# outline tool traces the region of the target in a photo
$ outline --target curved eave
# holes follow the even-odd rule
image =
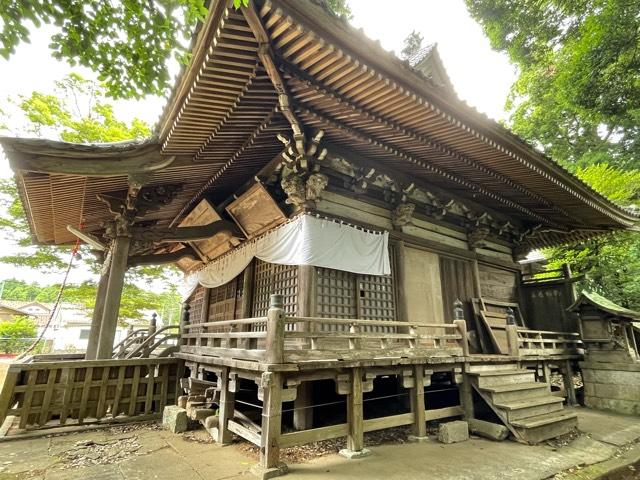
[[[472,108],[452,94],[448,95],[444,89],[434,87],[429,79],[389,52],[341,19],[331,15],[316,2],[292,0],[265,0],[259,2],[261,17],[268,22],[270,13],[279,11],[282,16],[293,20],[287,32],[291,36],[294,28],[303,28],[302,34],[308,34],[320,39],[328,46],[350,58],[352,64],[368,70],[370,75],[378,74],[392,82],[396,89],[433,112],[442,120],[453,128],[464,130],[468,136],[495,149],[497,154],[508,156],[510,163],[522,165],[531,173],[545,178],[548,183],[554,185],[590,208],[609,218],[613,227],[628,228],[637,223],[640,217],[611,202],[552,160],[494,121]],[[289,48],[290,44],[281,42],[281,48]]]

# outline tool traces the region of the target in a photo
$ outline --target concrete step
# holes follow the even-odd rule
[[[499,370],[475,372],[470,374],[477,377],[478,387],[482,389],[495,386],[511,384],[531,383],[535,382],[535,373],[532,371],[524,369],[509,369],[505,370]]]
[[[506,413],[507,419],[510,423],[531,417],[562,411],[563,407],[563,398],[547,395],[539,397],[533,397],[523,400],[501,403],[496,403],[495,406]]]
[[[514,370],[518,369],[518,364],[514,362],[512,363],[498,363],[476,364],[471,364],[468,368],[470,373],[482,372],[487,371]]]
[[[577,414],[565,411],[557,412],[535,416],[511,422],[511,424],[518,432],[523,440],[532,444],[538,443],[570,432],[578,426]]]
[[[529,382],[525,383],[519,383],[493,386],[482,389],[487,392],[493,403],[502,403],[515,401],[533,397],[539,397],[549,393],[549,388],[545,383],[535,382]]]

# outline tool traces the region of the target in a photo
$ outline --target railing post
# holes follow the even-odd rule
[[[517,325],[508,324],[510,325],[506,325],[506,330],[508,350],[511,356],[519,356],[519,346],[518,329]]]
[[[460,299],[456,299],[454,303],[453,314],[454,322],[453,322],[461,336],[460,344],[461,344],[463,356],[469,356],[469,346],[467,332],[467,326],[466,321],[464,317],[464,310],[463,305]]]
[[[149,325],[147,334],[147,338],[151,338],[156,332],[157,328],[157,313],[154,312],[151,317]],[[144,349],[142,357],[145,358],[149,358],[151,351],[151,343],[149,343]]]
[[[270,296],[270,306],[267,315],[267,332],[265,350],[266,362],[270,364],[284,363],[284,340],[285,324],[284,299],[282,295],[274,294]]]

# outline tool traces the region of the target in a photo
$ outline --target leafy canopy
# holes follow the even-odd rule
[[[36,92],[13,99],[12,103],[19,115],[5,116],[4,124],[18,126],[18,130],[10,133],[52,137],[71,142],[109,142],[145,138],[151,134],[150,126],[135,117],[130,123],[115,118],[112,105],[106,100],[105,88],[74,73],[56,83],[53,93]],[[12,179],[0,180],[0,230],[4,242],[15,245],[10,254],[0,254],[0,263],[43,271],[61,271],[66,269],[70,253],[70,246],[33,245],[28,223],[15,183]],[[155,309],[159,312],[178,309],[180,298],[175,289],[179,277],[174,267],[145,266],[129,270],[120,310],[120,317],[124,319],[141,319],[142,310]],[[48,287],[17,285],[18,294],[11,289],[11,281],[6,281],[3,298],[19,300],[36,300],[53,303],[59,289],[59,284]],[[69,285],[65,291],[64,301],[83,303],[88,307],[93,307],[97,287],[89,281],[78,285]],[[98,267],[86,247],[81,247],[82,260],[75,262],[76,266],[82,262],[95,271]],[[165,292],[155,293],[151,287],[154,281],[164,284]],[[147,287],[139,287],[134,281]]]
[[[513,86],[506,107],[511,113],[509,125],[516,133],[535,144],[602,194],[622,205],[631,206],[639,203],[640,191],[640,19],[637,0],[541,0],[536,2],[515,0],[466,0],[469,11],[480,23],[495,49],[506,53],[519,70],[519,77]],[[586,276],[580,287],[598,292],[626,307],[640,309],[640,235],[634,232],[619,232],[578,244],[546,250],[545,255],[550,259],[549,268],[557,268],[563,263],[571,264],[574,272]]]
[[[0,11],[0,55],[8,59],[20,43],[29,41],[32,28],[47,24],[57,27],[58,32],[51,37],[50,47],[55,58],[66,60],[72,65],[81,65],[97,72],[109,95],[116,98],[139,98],[147,94],[163,95],[169,87],[170,76],[167,67],[167,60],[173,57],[185,62],[188,58],[186,48],[197,21],[203,19],[207,11],[202,0],[153,1],[137,0],[104,1],[98,0],[87,0],[80,2],[57,0],[51,1],[13,0],[8,2],[3,2]]]
[[[543,0],[534,2],[515,0],[465,0],[470,12],[482,25],[494,48],[507,53],[520,70],[519,78],[512,88],[507,107],[512,111],[511,126],[514,131],[528,140],[535,142],[556,160],[573,166],[604,162],[623,168],[640,168],[640,29],[637,0]]]
[[[114,1],[92,0],[78,1],[56,0],[49,1],[35,0],[12,0],[0,2],[0,56],[8,59],[22,42],[29,42],[33,28],[38,28],[44,24],[56,26],[57,32],[51,38],[50,47],[55,58],[65,60],[73,66],[80,65],[97,72],[99,80],[104,83],[108,96],[115,98],[140,98],[146,95],[165,95],[172,85],[168,66],[171,58],[186,65],[190,58],[189,45],[197,23],[205,18],[207,11],[204,0],[124,0]],[[327,7],[340,17],[351,18],[351,11],[345,0],[326,0]],[[249,0],[233,0],[233,7],[238,8],[249,5]]]
[[[15,316],[12,320],[4,321],[0,321],[0,351],[6,354],[13,353],[18,353],[24,350],[33,340],[37,332],[36,325],[32,320],[25,316]]]
[[[20,96],[9,101],[20,115],[5,115],[3,123],[18,128],[8,133],[16,135],[25,134],[39,136],[56,137],[62,140],[79,143],[109,142],[133,139],[142,139],[152,134],[149,126],[137,118],[128,123],[115,118],[112,105],[106,101],[104,88],[73,73],[56,83],[53,93],[33,92],[27,96]],[[4,240],[17,246],[19,251],[11,254],[0,255],[0,263],[33,268],[41,268],[59,270],[66,268],[70,247],[44,246],[31,246],[32,241],[27,220],[17,190],[15,183],[12,179],[1,179],[0,184],[0,210],[4,212],[0,219],[0,232],[4,235]]]
[[[558,268],[565,263],[571,265],[575,273],[586,275],[580,287],[603,295],[624,307],[640,310],[640,235],[636,232],[619,232],[603,237],[597,237],[579,244],[545,250],[545,254],[550,260],[548,268]],[[623,205],[632,206],[640,197],[640,170],[630,170],[626,171],[604,164],[597,164],[578,169],[576,175],[602,194]]]

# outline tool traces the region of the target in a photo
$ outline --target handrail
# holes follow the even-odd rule
[[[186,330],[197,327],[225,326],[238,325],[249,325],[265,323],[267,322],[267,317],[258,317],[254,318],[250,318],[209,322],[196,323],[183,325],[182,328]]]
[[[121,348],[125,349],[131,344],[133,339],[137,338],[138,334],[148,332],[148,329],[139,329],[133,331],[127,335],[124,339],[114,346],[113,351],[116,355]]]
[[[533,330],[526,328],[522,327],[518,327],[518,333],[529,334],[535,334],[552,335],[575,336],[579,336],[579,333],[575,332],[563,332],[551,331]]]
[[[180,328],[179,325],[168,325],[157,330],[147,337],[138,347],[128,354],[127,354],[125,358],[132,358],[136,356],[150,345],[153,339],[155,339],[161,333],[167,330],[171,329]],[[165,341],[169,336],[177,338],[179,334],[172,334],[168,335],[165,335],[162,341]],[[153,351],[153,348],[149,348],[149,353]],[[153,347],[157,346],[155,343]]]
[[[285,323],[320,323],[340,325],[355,325],[378,326],[408,327],[423,328],[432,328],[453,329],[457,328],[455,324],[435,324],[400,321],[378,320],[349,319],[316,317],[315,317],[286,317]]]

